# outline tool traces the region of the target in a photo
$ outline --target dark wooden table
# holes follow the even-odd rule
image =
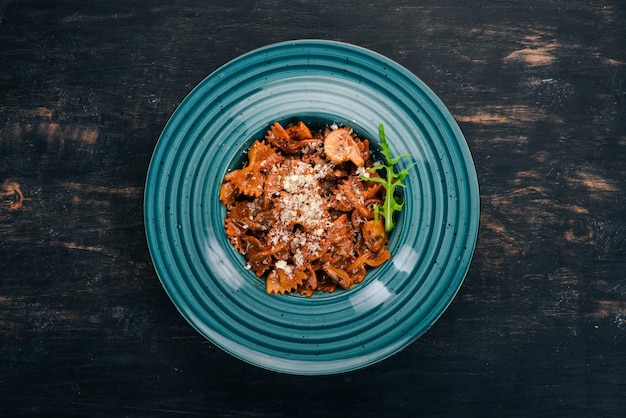
[[[292,416],[585,416],[611,417],[626,413],[626,20],[626,4],[619,0],[455,1],[451,0],[301,1],[56,1],[0,0],[0,416],[181,416],[283,417]],[[147,166],[159,134],[177,105],[197,83],[219,66],[245,52],[270,43],[297,38],[318,38],[348,41],[381,52],[413,71],[441,97],[458,121],[472,150],[481,187],[481,226],[475,255],[464,285],[448,310],[428,333],[395,356],[363,370],[334,376],[304,377],[277,374],[242,363],[206,341],[184,321],[166,295],[151,264],[144,234],[142,199]]]

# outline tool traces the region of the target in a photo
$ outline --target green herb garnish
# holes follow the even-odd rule
[[[415,163],[396,174],[394,168],[395,164],[403,157],[409,157],[409,154],[404,154],[398,157],[392,157],[389,146],[387,142],[383,124],[379,124],[379,135],[381,143],[382,153],[386,160],[386,164],[371,166],[371,170],[377,171],[385,169],[385,175],[380,177],[367,177],[361,174],[360,178],[364,180],[372,181],[381,183],[386,191],[384,202],[382,206],[377,204],[374,209],[374,216],[376,221],[381,214],[385,221],[385,230],[388,234],[395,227],[394,218],[394,213],[401,211],[404,205],[404,199],[395,195],[395,191],[396,187],[406,187],[403,181],[407,175],[411,166],[415,165]]]

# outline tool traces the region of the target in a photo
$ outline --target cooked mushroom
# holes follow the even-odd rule
[[[363,167],[365,162],[361,154],[360,148],[351,135],[348,129],[344,128],[339,128],[329,133],[324,140],[324,151],[328,159],[335,164],[339,164],[347,161],[351,161],[358,167]]]

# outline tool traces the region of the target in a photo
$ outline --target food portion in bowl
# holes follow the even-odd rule
[[[363,281],[367,268],[379,266],[392,257],[387,247],[389,229],[384,218],[390,217],[402,207],[402,203],[392,190],[397,186],[401,186],[406,170],[399,175],[394,172],[382,128],[383,152],[387,160],[387,165],[375,161],[371,153],[369,140],[362,138],[347,126],[327,125],[314,132],[301,121],[284,127],[278,121],[270,126],[263,140],[255,140],[247,152],[247,159],[242,167],[226,174],[220,190],[220,199],[227,210],[224,226],[226,234],[234,248],[246,257],[248,267],[259,277],[265,277],[266,292],[272,294],[299,293],[308,297],[318,291],[333,292],[337,287],[347,289]]]

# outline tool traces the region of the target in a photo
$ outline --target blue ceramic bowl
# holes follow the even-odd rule
[[[207,339],[230,354],[252,364],[283,373],[313,375],[346,372],[370,365],[399,351],[423,334],[443,313],[459,289],[469,267],[477,236],[479,217],[479,195],[476,173],[466,141],[452,116],[433,92],[411,72],[384,56],[357,46],[330,41],[304,40],[271,45],[246,54],[224,65],[206,78],[183,100],[168,122],[156,146],[148,172],[145,193],[145,224],[150,253],[163,287],[184,318]],[[377,143],[379,123],[383,123],[393,155],[411,154],[399,162],[399,170],[415,162],[406,181],[405,204],[388,244],[394,258],[377,268],[369,270],[364,282],[350,289],[306,297],[294,294],[279,296],[265,294],[264,281],[245,268],[246,260],[232,248],[224,232],[225,210],[218,198],[222,179],[229,170],[240,167],[247,149],[275,120],[284,124],[300,120],[313,124],[332,123],[350,125],[358,134]]]

